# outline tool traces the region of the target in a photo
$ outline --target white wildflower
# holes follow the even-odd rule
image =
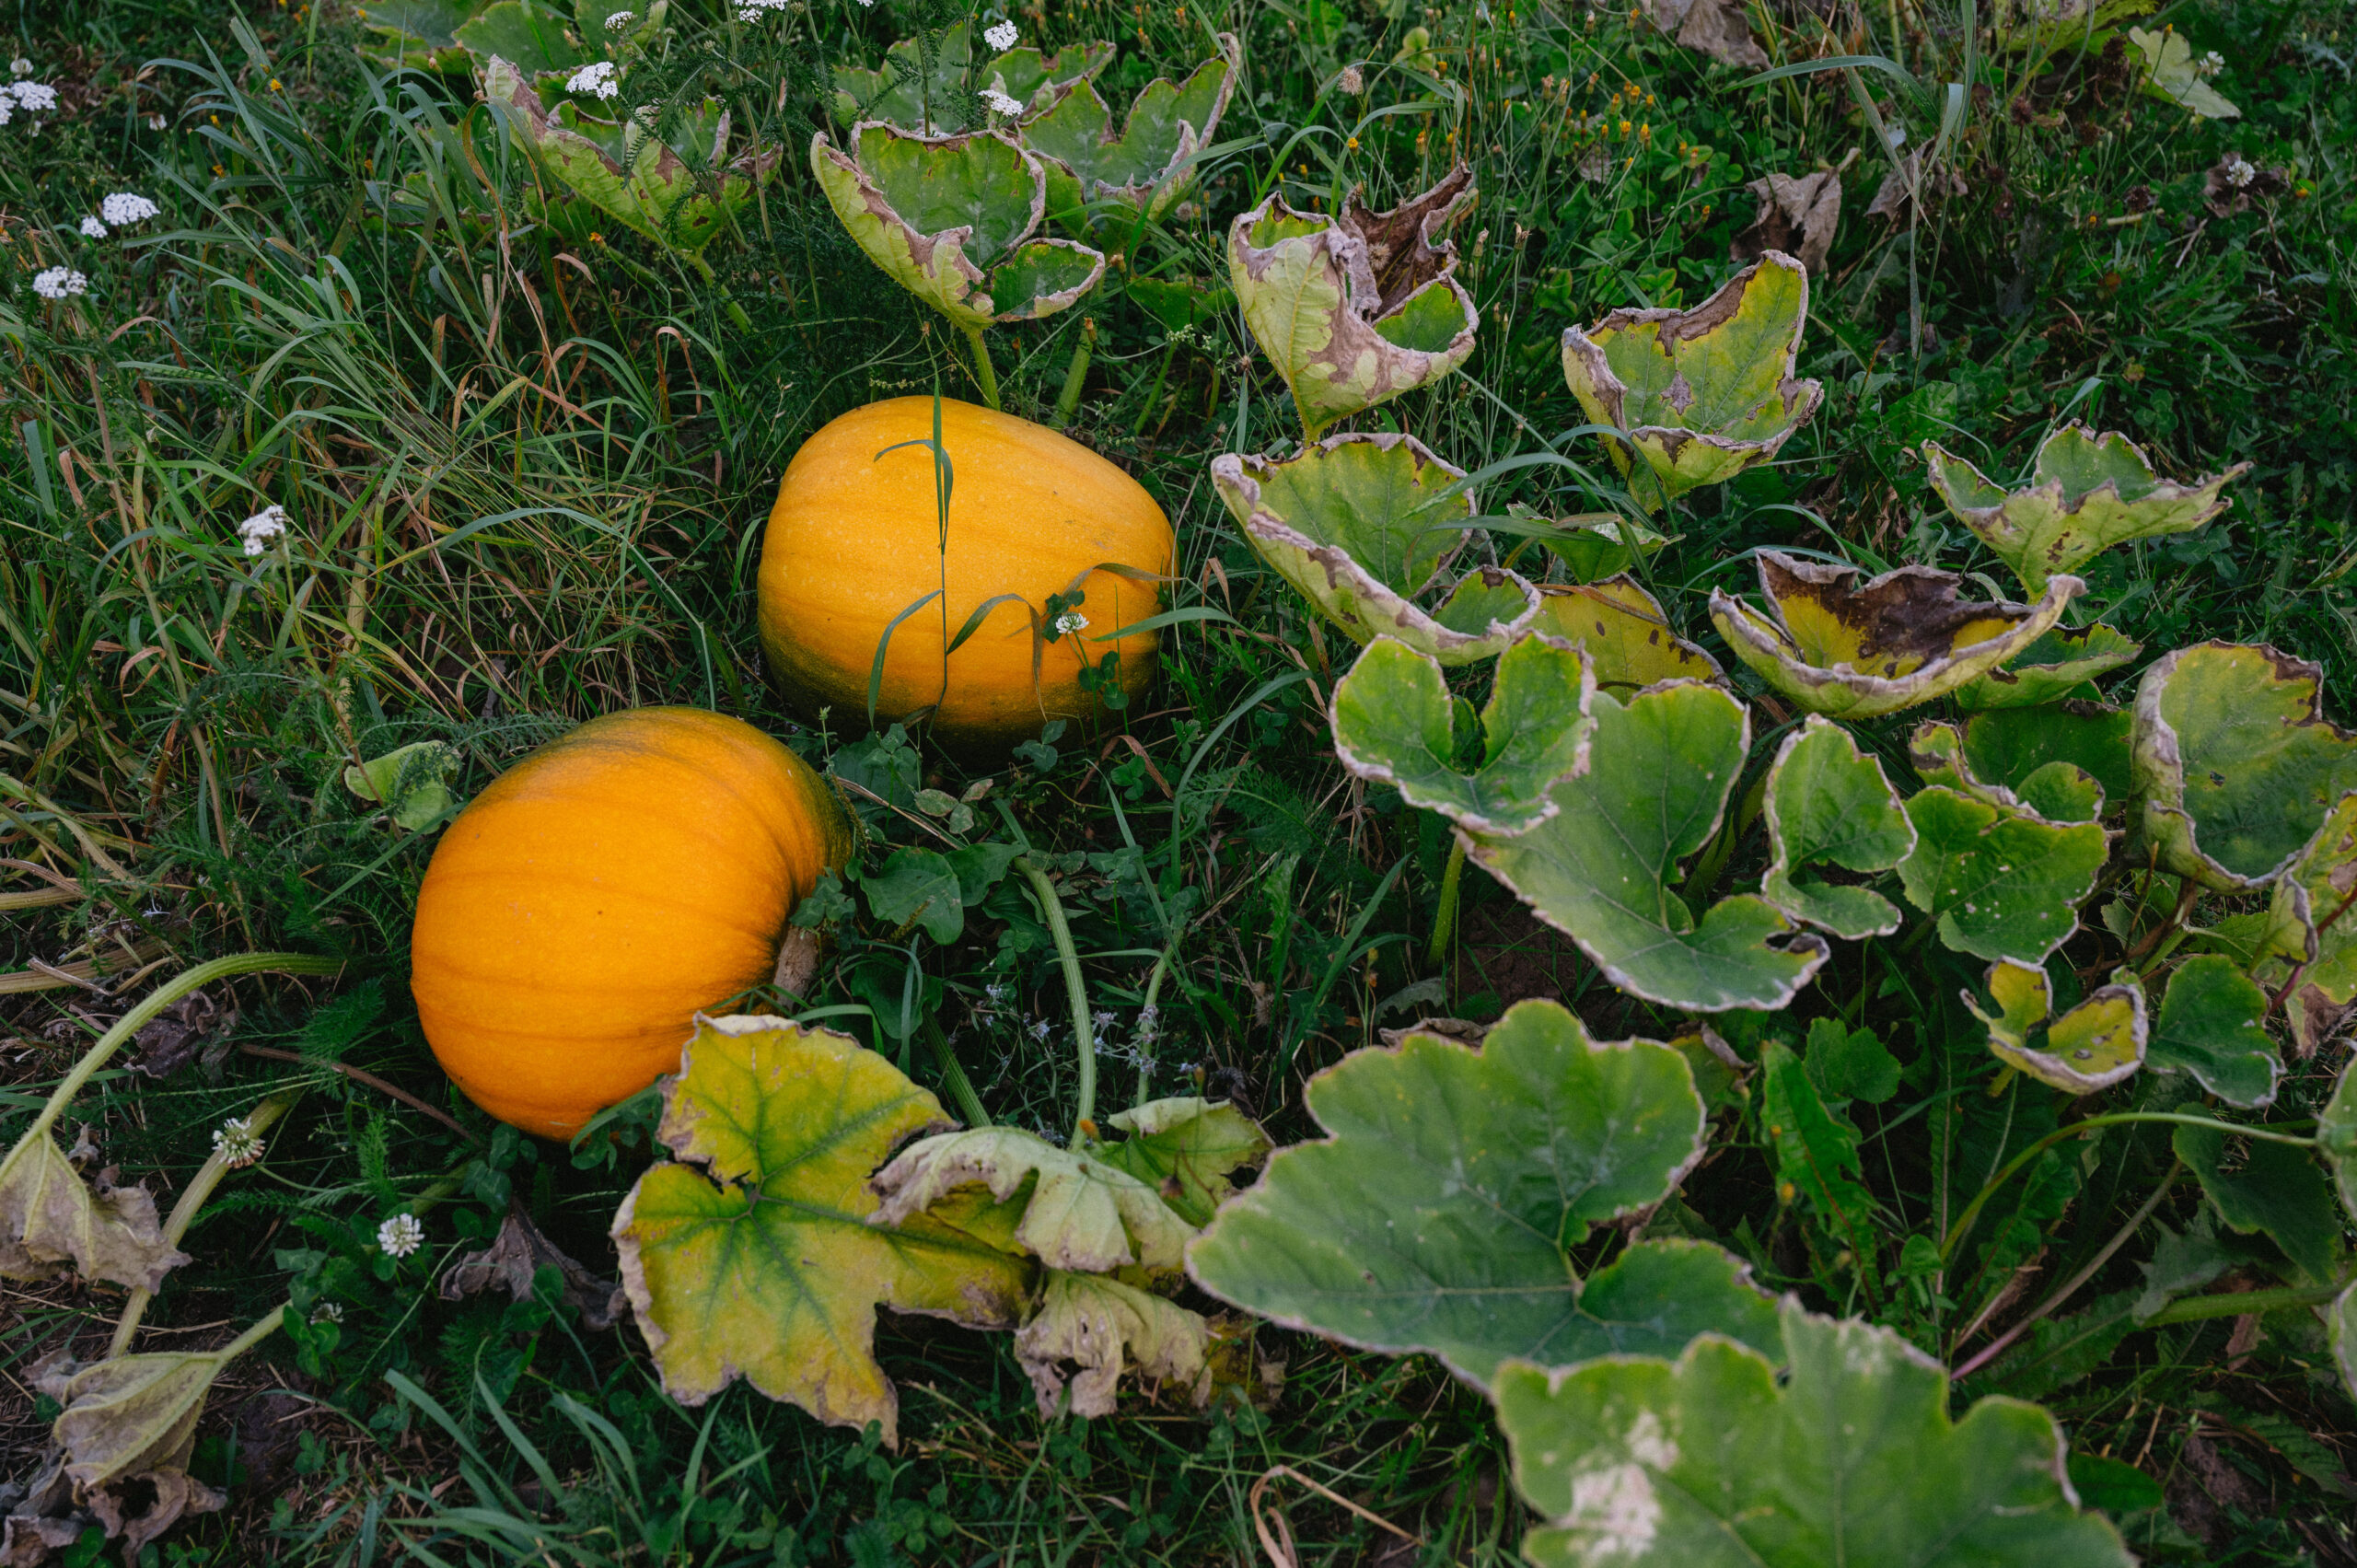
[[[32,64],[28,57],[18,56],[10,61],[10,69],[12,75],[20,78],[30,75],[33,69]]]
[[[2205,80],[2213,77],[2223,71],[2226,64],[2223,56],[2215,51],[2207,52],[2194,64],[2197,75]]]
[[[1357,96],[1364,91],[1364,76],[1357,65],[1346,65],[1338,76],[1337,85],[1340,91],[1350,96]]]
[[[1094,1012],[1092,1016],[1092,1032],[1100,1037],[1107,1035],[1111,1031],[1117,1020],[1115,1014],[1109,1010],[1101,1009]]]
[[[1021,101],[995,88],[986,88],[980,94],[987,108],[993,113],[1004,116],[1014,116],[1021,113],[1025,106]]]
[[[1043,1042],[1047,1040],[1051,1032],[1051,1026],[1048,1019],[1043,1018],[1035,1022],[1031,1027],[1029,1032],[1035,1040]]]
[[[739,0],[737,15],[740,22],[749,23],[758,19],[766,13],[784,10],[791,0]]]
[[[1053,623],[1054,630],[1061,635],[1074,633],[1086,629],[1090,623],[1087,618],[1077,610],[1063,612],[1058,616]]]
[[[265,552],[268,540],[285,534],[289,522],[288,515],[282,505],[273,504],[239,523],[238,531],[244,543],[244,552],[250,557],[258,557]]]
[[[618,96],[621,89],[615,77],[616,68],[613,63],[601,61],[584,66],[568,78],[565,89],[570,92],[593,94],[601,99],[610,99]]]
[[[1159,1020],[1158,1005],[1149,1004],[1143,1007],[1135,1022],[1133,1042],[1141,1048],[1149,1045],[1158,1037]]]
[[[11,122],[13,115],[13,99],[4,91],[0,91],[0,126],[5,126]]]
[[[1004,20],[986,29],[983,36],[985,41],[994,52],[1003,53],[1014,48],[1019,36],[1016,25],[1011,20]]]
[[[24,81],[9,83],[6,90],[12,95],[19,107],[30,111],[45,111],[57,110],[58,104],[58,94],[53,87]]]
[[[404,1258],[418,1250],[425,1238],[423,1224],[412,1214],[403,1213],[384,1221],[377,1231],[377,1247],[389,1256],[396,1259]]]
[[[618,31],[634,19],[635,14],[633,10],[623,9],[613,13],[607,17],[604,25],[607,29]]]
[[[309,1318],[311,1324],[341,1323],[345,1316],[342,1304],[331,1301],[322,1303],[314,1308]]]
[[[100,215],[106,224],[120,227],[141,223],[159,215],[160,208],[151,200],[133,192],[116,192],[104,197],[100,205]]]
[[[2258,171],[2255,167],[2239,155],[2235,155],[2226,161],[2222,171],[2228,183],[2237,189],[2247,187],[2255,179]]]
[[[86,215],[80,222],[79,231],[83,237],[92,238],[105,238],[110,231],[105,224],[98,217]]]
[[[32,286],[36,294],[48,299],[61,299],[87,293],[87,279],[82,273],[63,266],[47,269],[37,273],[32,280]]]
[[[985,986],[985,998],[989,1005],[995,1005],[1003,1004],[1006,997],[1009,988],[1004,981],[993,981]]]
[[[260,1158],[263,1151],[262,1140],[248,1118],[229,1118],[214,1132],[212,1141],[214,1152],[229,1168],[239,1168],[250,1165]]]

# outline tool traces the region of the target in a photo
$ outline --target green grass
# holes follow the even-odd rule
[[[1095,1423],[1041,1421],[1005,1340],[911,1318],[879,1324],[879,1351],[903,1393],[898,1454],[738,1389],[683,1411],[658,1388],[632,1326],[597,1332],[544,1302],[445,1301],[432,1288],[454,1254],[482,1244],[513,1197],[570,1253],[608,1273],[614,1204],[648,1156],[644,1114],[574,1156],[492,1129],[434,1065],[407,1000],[407,928],[432,836],[397,831],[343,787],[343,770],[405,743],[447,741],[469,796],[538,742],[594,714],[686,702],[747,717],[822,762],[858,729],[790,714],[765,684],[751,569],[777,476],[804,437],[837,412],[902,391],[973,397],[962,341],[900,292],[847,239],[802,159],[818,70],[852,54],[872,62],[904,23],[842,0],[791,12],[760,42],[700,0],[675,0],[676,64],[736,61],[785,167],[740,235],[723,237],[709,283],[655,246],[609,224],[598,244],[534,224],[529,168],[458,78],[389,75],[356,55],[350,7],[261,6],[244,16],[180,0],[18,5],[10,48],[67,93],[37,136],[0,126],[0,854],[78,882],[74,901],[7,911],[0,970],[280,947],[347,962],[329,984],[250,979],[209,993],[236,1011],[204,1060],[157,1080],[110,1072],[72,1112],[124,1179],[177,1191],[210,1151],[211,1131],[291,1084],[307,1091],[258,1169],[224,1184],[148,1317],[143,1348],[216,1342],[287,1296],[343,1313],[243,1362],[215,1395],[193,1463],[226,1513],[187,1524],[141,1560],[159,1562],[1243,1562],[1257,1560],[1253,1486],[1289,1465],[1420,1538],[1388,1555],[1392,1537],[1283,1478],[1272,1482],[1306,1563],[1512,1561],[1526,1519],[1482,1398],[1417,1357],[1397,1363],[1264,1327],[1285,1388],[1271,1409],[1206,1415],[1166,1394]],[[1700,608],[1713,586],[1748,586],[1747,551],[1789,548],[2003,574],[1928,494],[1912,447],[1927,437],[2016,473],[2056,421],[2078,416],[2144,441],[2180,477],[2248,460],[2233,512],[2200,534],[2117,551],[2097,561],[2087,609],[2157,652],[2205,637],[2266,641],[2319,661],[2337,718],[2357,671],[2357,31],[2329,5],[2189,4],[2169,11],[2245,118],[2201,122],[2140,95],[2116,60],[1974,55],[1955,182],[1909,230],[1864,212],[1888,166],[1839,75],[1761,85],[1632,25],[1628,13],[1454,4],[1226,7],[1248,78],[1221,134],[1241,143],[1125,261],[1131,274],[1224,276],[1227,219],[1275,187],[1306,206],[1361,186],[1382,207],[1441,174],[1460,151],[1482,195],[1465,226],[1463,277],[1483,311],[1466,372],[1357,422],[1410,431],[1468,469],[1559,445],[1593,479],[1526,468],[1483,494],[1483,510],[1518,499],[1556,513],[1594,509],[1610,486],[1562,379],[1561,330],[1624,304],[1694,305],[1734,271],[1729,242],[1751,220],[1745,181],[1844,164],[1843,219],[1816,286],[1801,372],[1825,382],[1825,406],[1773,467],[1697,495],[1650,572],[1686,633],[1722,654]],[[1235,1095],[1283,1142],[1310,1132],[1303,1075],[1408,1021],[1493,1015],[1525,994],[1561,994],[1604,1036],[1676,1025],[1618,995],[1476,871],[1456,963],[1434,978],[1422,958],[1448,844],[1437,820],[1348,779],[1317,705],[1350,655],[1237,536],[1206,481],[1218,451],[1254,451],[1298,434],[1282,387],[1230,314],[1178,338],[1112,292],[993,335],[1008,410],[1044,420],[1061,389],[1084,314],[1099,334],[1074,433],[1135,474],[1179,532],[1179,605],[1211,604],[1237,625],[1186,624],[1167,634],[1162,681],[1098,733],[1055,738],[1053,762],[996,769],[1023,829],[1066,877],[1096,1005],[1114,1021],[1100,1103],[1125,1104],[1146,1054],[1132,1039],[1168,910],[1194,918],[1158,995],[1155,1090]],[[2230,1318],[2126,1333],[2064,1315],[1964,1393],[2004,1390],[2162,1481],[2167,1506],[2123,1520],[2139,1551],[2168,1562],[2349,1562],[2357,1417],[2291,1314],[2254,1345]],[[1897,1267],[1900,1241],[1948,1181],[1919,1113],[1979,1043],[1952,999],[1978,975],[1937,951],[1846,947],[1798,1005],[1872,1009],[1909,1086],[1870,1114],[1867,1182],[1887,1209],[1885,1319],[1940,1347],[2045,1248],[2049,1279],[2094,1256],[2166,1166],[2158,1138],[2125,1132],[2019,1198],[2003,1247],[1939,1307]],[[1010,892],[922,959],[940,1024],[994,1118],[1053,1132],[1068,1121],[1073,1062],[1054,955]],[[1657,1223],[1726,1241],[1776,1286],[1853,1309],[1863,1275],[1780,1202],[1758,1128],[1740,1119]],[[10,1284],[0,1420],[11,1476],[37,1465],[52,1409],[27,1388],[27,1367],[67,1342],[95,1354],[120,1302],[109,1290]],[[1915,7],[1754,7],[1753,25],[1779,63],[1824,53],[1892,54],[1933,82],[1966,62],[1957,12]],[[129,1004],[73,985],[0,995],[11,1140],[73,1057]],[[1155,75],[1192,64],[1213,17],[1085,3],[1016,14],[1028,42],[1110,38],[1123,52],[1104,78],[1116,105]],[[1972,1095],[1949,1130],[1976,1174],[2054,1124],[2055,1108]],[[851,933],[817,1002],[873,1004],[907,961],[888,932]],[[2202,180],[2226,153],[2285,170],[2281,192],[2221,215]],[[131,239],[74,231],[104,193],[135,190],[164,205]],[[434,1190],[427,1248],[397,1265],[373,1250],[377,1224]],[[2305,1117],[2328,1091],[2345,1044],[2288,1078],[2276,1114]],[[237,521],[283,505],[284,552],[250,560]],[[2142,1286],[2131,1248],[2089,1284],[2073,1310]],[[90,293],[53,305],[29,287],[42,268],[70,265]],[[917,766],[955,793],[977,774],[928,749]],[[932,1084],[930,1051],[875,1038]],[[1394,63],[1427,29],[1426,75]],[[2156,1216],[2183,1228],[2189,1183]]]

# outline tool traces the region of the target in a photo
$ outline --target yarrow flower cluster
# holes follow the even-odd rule
[[[230,1118],[213,1132],[213,1150],[229,1168],[238,1168],[250,1165],[260,1158],[263,1151],[261,1138],[248,1118]]]
[[[38,113],[54,111],[58,106],[58,94],[53,87],[17,79],[0,87],[0,125],[8,124],[17,110]],[[29,64],[20,59],[17,64]]]
[[[138,224],[159,215],[160,206],[149,199],[133,192],[115,192],[102,199],[99,216],[108,225],[119,227]]]
[[[984,40],[993,51],[1002,53],[1015,47],[1019,35],[1017,26],[1012,20],[1004,20],[984,30]]]
[[[987,108],[993,113],[1004,116],[1020,115],[1025,106],[1021,101],[995,88],[985,88],[980,95]]]
[[[248,557],[259,557],[264,553],[269,540],[285,534],[289,524],[288,515],[282,505],[273,504],[239,523],[238,531],[244,543],[244,552]]]
[[[635,14],[633,10],[624,9],[613,13],[607,17],[604,25],[608,30],[619,30],[629,24],[634,17]]]
[[[566,82],[566,91],[593,94],[600,99],[610,99],[618,96],[621,89],[616,77],[617,67],[610,62],[600,61],[586,65],[575,73]]]
[[[404,1258],[417,1251],[424,1242],[424,1233],[423,1224],[412,1214],[402,1213],[386,1220],[379,1226],[377,1233],[377,1246],[387,1256],[397,1259]]]
[[[784,11],[791,0],[739,0],[737,15],[740,23],[749,23],[757,20],[766,13]]]
[[[80,221],[79,231],[85,238],[106,238],[109,232],[107,226],[97,216],[86,216]]]
[[[39,272],[32,280],[32,286],[36,294],[45,298],[60,300],[87,293],[87,280],[85,274],[67,267],[56,266]]]
[[[1087,618],[1077,610],[1061,613],[1053,622],[1053,628],[1058,634],[1071,634],[1086,629],[1090,623]]]

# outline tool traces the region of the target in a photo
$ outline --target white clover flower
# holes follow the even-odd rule
[[[10,61],[10,69],[12,75],[20,78],[30,75],[34,67],[29,58],[18,56]]]
[[[983,36],[985,41],[994,52],[1003,53],[1014,48],[1019,36],[1016,25],[1011,20],[1004,20],[986,29]]]
[[[993,113],[1004,116],[1020,115],[1025,106],[1021,101],[995,88],[986,88],[980,94],[987,108]]]
[[[404,1258],[418,1250],[425,1238],[423,1224],[412,1214],[403,1213],[384,1221],[377,1231],[377,1247],[389,1256],[396,1259]]]
[[[100,216],[106,224],[120,227],[141,223],[159,215],[160,208],[152,200],[132,192],[116,192],[104,197],[100,205]]]
[[[98,216],[86,216],[80,221],[79,231],[84,238],[105,238],[110,231],[105,224]]]
[[[288,515],[282,505],[273,504],[239,523],[238,531],[244,543],[244,552],[248,557],[258,557],[265,552],[268,540],[285,534],[289,522]]]
[[[309,1318],[311,1324],[341,1323],[345,1316],[342,1304],[331,1301],[322,1303],[314,1308]]]
[[[628,8],[611,13],[603,24],[607,29],[618,31],[634,19],[635,13]]]
[[[2257,168],[2239,155],[2234,155],[2223,166],[2223,172],[2228,183],[2238,189],[2247,187],[2256,179]]]
[[[2195,64],[2196,75],[2202,79],[2213,77],[2224,69],[2225,64],[2224,58],[2214,50],[2205,53]]]
[[[36,294],[48,299],[63,299],[87,292],[87,279],[82,273],[63,266],[47,269],[36,274],[31,283]]]
[[[9,83],[6,89],[21,108],[30,111],[54,110],[58,106],[58,94],[53,87],[24,81]]]
[[[232,1117],[214,1132],[212,1141],[214,1152],[232,1169],[250,1165],[260,1158],[263,1151],[262,1141],[249,1119]]]
[[[579,69],[566,82],[566,91],[590,93],[602,99],[611,99],[620,94],[619,82],[615,79],[616,68],[613,63],[601,61],[593,63]]]
[[[1053,623],[1054,630],[1060,634],[1071,634],[1086,629],[1090,623],[1087,618],[1077,610],[1061,613]]]

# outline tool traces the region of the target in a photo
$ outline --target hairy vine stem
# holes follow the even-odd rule
[[[1074,1145],[1093,1129],[1097,1082],[1097,1061],[1089,1008],[1077,954],[1060,898],[1050,877],[1027,855],[1017,857],[1011,865],[1027,877],[1039,901],[1061,959],[1073,1017],[1078,1073],[1078,1086],[1073,1139]]]

